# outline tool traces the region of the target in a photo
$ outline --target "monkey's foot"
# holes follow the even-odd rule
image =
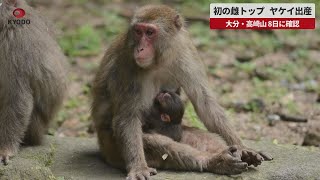
[[[8,165],[9,163],[9,156],[1,156],[0,154],[0,166],[3,162],[4,165]]]
[[[17,151],[13,150],[0,150],[0,166],[1,164],[8,165],[9,163],[9,161],[12,156],[14,156],[15,153],[13,153]]]
[[[157,173],[156,169],[147,167],[141,167],[139,168],[132,168],[129,173],[127,179],[128,180],[149,180],[152,175],[156,175]]]
[[[208,170],[211,172],[219,174],[228,175],[239,174],[245,171],[247,171],[248,164],[247,163],[242,161],[240,156],[239,153],[236,152],[240,151],[234,146],[232,146],[230,147],[219,154],[214,156],[209,162],[208,166]]]
[[[255,150],[248,148],[245,148],[241,149],[242,153],[241,157],[242,161],[247,162],[249,166],[252,165],[254,165],[256,167],[259,165],[261,165],[262,161],[267,160],[265,161],[269,161],[273,159],[270,155],[264,152],[256,152]]]

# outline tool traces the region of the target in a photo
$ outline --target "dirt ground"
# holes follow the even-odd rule
[[[200,4],[180,3],[184,1],[162,1],[175,7],[186,16],[188,27],[201,56],[208,68],[208,73],[213,90],[215,91],[220,103],[224,106],[233,125],[242,138],[255,140],[266,139],[277,143],[302,144],[307,133],[314,127],[320,127],[320,29],[301,31],[247,31],[243,30],[235,31],[224,31],[210,30],[208,22],[208,6]],[[54,1],[44,0],[32,0],[32,5],[42,13],[52,19],[58,30],[59,41],[69,60],[69,89],[68,96],[49,133],[62,137],[66,136],[85,137],[95,135],[90,132],[91,121],[90,116],[90,94],[91,82],[104,52],[112,40],[120,32],[126,27],[131,13],[140,3],[117,0],[113,1],[98,1],[74,0],[68,1],[58,0]],[[197,120],[192,106],[188,104],[186,109],[185,120],[187,124],[203,128],[202,124]],[[287,119],[296,119],[309,122],[297,122],[283,121]]]

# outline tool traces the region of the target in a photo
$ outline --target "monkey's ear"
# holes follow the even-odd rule
[[[171,119],[169,115],[164,113],[165,114],[161,114],[161,119],[163,122],[170,123],[171,121]]]
[[[181,15],[176,15],[174,19],[174,22],[177,29],[180,30],[182,26],[183,25],[182,20],[180,16]]]
[[[17,0],[3,0],[3,3],[10,6],[16,6],[17,4]]]

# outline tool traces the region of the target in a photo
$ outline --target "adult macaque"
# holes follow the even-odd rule
[[[37,145],[41,143],[42,136],[46,131],[49,122],[53,117],[62,101],[65,88],[65,72],[63,68],[64,56],[54,39],[48,32],[49,27],[46,24],[34,10],[26,4],[25,0],[3,0],[0,10],[0,164],[8,164],[9,158],[17,153],[20,144],[33,145]],[[19,19],[14,16],[13,11],[17,8],[22,8],[26,13],[24,18]],[[16,24],[12,22],[15,20],[23,20],[25,18],[30,20],[30,24]]]
[[[144,132],[149,133],[158,133],[166,136],[171,138],[176,141],[180,141],[182,136],[182,126],[181,124],[184,112],[184,106],[178,94],[174,92],[164,90],[157,94],[153,101],[153,105],[144,114],[143,123],[142,127]]]
[[[209,87],[204,66],[184,26],[184,20],[176,11],[167,6],[159,5],[150,5],[138,9],[131,20],[130,27],[113,42],[105,54],[93,85],[93,102],[92,115],[96,126],[100,148],[105,160],[111,165],[128,169],[128,179],[149,179],[151,175],[157,174],[155,168],[194,171],[207,171],[222,174],[236,174],[247,170],[248,163],[240,161],[242,159],[259,164],[263,159],[267,160],[272,158],[246,148],[229,124],[223,110],[217,103]],[[182,87],[194,106],[199,117],[210,131],[219,134],[226,142],[231,147],[218,154],[204,153],[190,146],[175,141],[165,136],[157,134],[142,134],[142,111],[151,107],[155,95],[162,89],[176,89]],[[165,161],[161,158],[163,154],[169,154]],[[121,156],[117,155],[120,150],[122,152]]]

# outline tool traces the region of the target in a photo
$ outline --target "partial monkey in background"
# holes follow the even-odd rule
[[[64,68],[65,57],[55,40],[52,34],[49,33],[50,28],[42,18],[23,0],[3,0],[0,10],[0,163],[8,164],[9,158],[15,155],[18,151],[20,144],[33,145],[40,145],[43,135],[46,131],[49,123],[53,118],[62,102],[66,86],[65,81],[66,72]],[[25,16],[19,19],[13,15],[14,9],[21,8],[26,12]],[[25,24],[12,23],[17,20],[27,20],[31,23]]]

